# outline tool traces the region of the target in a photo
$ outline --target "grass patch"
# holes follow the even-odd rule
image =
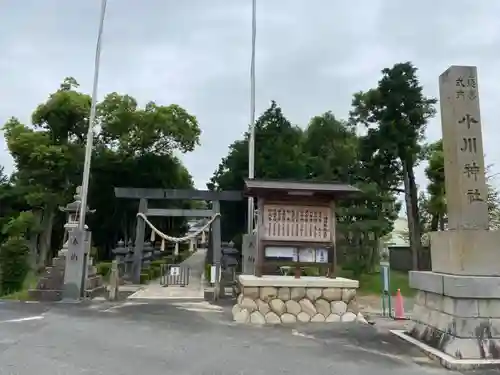
[[[0,299],[25,301],[29,300],[28,290],[36,288],[37,283],[38,279],[36,275],[33,273],[29,273],[24,281],[22,289],[16,292],[6,295],[0,297]]]
[[[360,279],[360,287],[358,290],[358,294],[363,295],[381,295],[383,283],[381,273],[372,273],[370,274],[363,274]],[[410,297],[414,295],[416,291],[409,287],[408,276],[408,272],[394,271],[390,271],[390,294],[394,296],[399,288],[403,296]],[[352,272],[341,270],[343,271],[339,271],[339,276],[348,278],[352,278]]]

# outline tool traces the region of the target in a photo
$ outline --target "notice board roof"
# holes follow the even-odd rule
[[[280,193],[288,195],[318,195],[334,197],[339,197],[359,193],[361,193],[361,190],[348,184],[333,182],[296,181],[278,180],[245,179],[245,195],[258,197],[266,195],[270,193]]]

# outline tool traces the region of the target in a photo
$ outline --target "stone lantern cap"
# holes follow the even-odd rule
[[[60,211],[69,213],[70,214],[74,214],[78,212],[79,212],[81,205],[81,195],[80,197],[81,191],[81,186],[78,186],[76,190],[74,197],[75,200],[73,202],[69,203],[64,207],[59,207]],[[93,213],[96,211],[94,210],[89,210],[87,206],[87,212],[89,213]]]

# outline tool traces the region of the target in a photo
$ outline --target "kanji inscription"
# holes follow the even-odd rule
[[[485,178],[485,169],[483,153],[482,129],[479,101],[479,85],[477,75],[477,68],[472,66],[452,66],[440,75],[440,93],[441,115],[443,134],[443,148],[445,179],[445,186],[449,229],[487,229],[489,225],[487,201],[487,188]]]
[[[476,77],[471,75],[465,78],[464,76],[459,76],[456,80],[455,87],[456,85],[456,99],[461,99],[465,100],[467,99],[471,101],[476,100],[478,96],[477,91],[477,81]]]
[[[331,227],[331,211],[330,207],[301,206],[293,205],[265,205],[263,219],[264,231],[263,235],[265,240],[290,241],[325,242],[331,242],[332,238]]]

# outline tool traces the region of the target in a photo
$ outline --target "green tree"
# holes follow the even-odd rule
[[[415,180],[414,169],[422,157],[422,144],[427,121],[435,115],[435,99],[425,97],[417,75],[417,70],[410,62],[397,64],[382,71],[382,76],[376,88],[355,94],[353,101],[353,109],[350,114],[352,122],[370,127],[367,137],[366,150],[375,159],[380,158],[393,168],[397,168],[396,176],[401,176],[404,188],[406,208],[408,219],[413,268],[417,269],[419,265],[419,256],[421,249],[421,232],[418,205],[418,188]]]
[[[271,105],[257,120],[255,124],[255,177],[263,179],[275,179],[298,180],[304,179],[306,175],[306,162],[302,150],[303,131],[289,122],[276,102],[272,101]],[[248,142],[249,134],[245,132],[244,139],[235,141],[229,148],[229,153],[221,162],[207,186],[211,190],[244,190],[244,179],[248,177]],[[237,244],[240,240],[234,237],[240,235],[244,232],[246,218],[245,213],[247,209],[245,202],[221,202],[221,211],[222,217],[221,224],[224,241],[234,240]]]
[[[114,199],[113,186],[189,188],[193,186],[191,177],[175,154],[179,152],[190,152],[199,142],[200,131],[196,118],[177,105],[163,106],[150,102],[143,108],[139,108],[135,99],[129,96],[112,93],[99,103],[96,121],[94,149],[92,163],[89,199],[89,205],[97,210],[96,216],[88,215],[96,245],[109,249],[122,235],[129,236],[134,232],[130,228],[136,219],[137,202],[119,202]],[[74,78],[66,78],[57,91],[50,95],[47,101],[39,105],[32,114],[32,125],[24,125],[12,117],[3,128],[8,148],[14,160],[16,171],[5,188],[0,184],[0,199],[11,201],[18,209],[27,208],[33,210],[34,222],[30,237],[30,249],[38,258],[38,267],[44,266],[60,245],[65,218],[58,208],[71,200],[77,186],[81,184],[84,150],[91,99],[88,95],[78,91],[79,86]],[[178,230],[178,220],[170,223]]]
[[[92,227],[98,227],[99,231],[94,231],[94,236],[102,251],[100,255],[106,257],[110,255],[110,251],[119,239],[131,240],[135,233],[135,226],[138,201],[115,200],[113,187],[124,186],[146,188],[193,188],[193,180],[189,173],[175,154],[192,151],[199,143],[200,130],[196,118],[177,105],[161,106],[151,102],[141,109],[133,97],[111,93],[98,106],[97,118],[102,130],[96,137],[96,150],[94,154],[90,188],[89,201],[96,209],[96,213],[88,217]],[[153,218],[153,222],[158,229],[167,231],[173,235],[180,234],[186,223],[185,218]],[[154,202],[159,208],[178,207],[187,208],[190,202],[163,202]]]
[[[429,181],[427,188],[427,193],[422,199],[424,212],[428,217],[428,221],[424,227],[429,231],[444,230],[447,221],[445,181],[444,157],[442,140],[438,140],[428,147],[428,165],[425,170],[426,175]],[[486,168],[486,180],[488,191],[488,209],[490,224],[490,229],[498,229],[500,226],[500,193],[494,182],[494,175],[491,174],[491,165]]]
[[[33,216],[31,212],[22,212],[17,216],[9,220],[9,222],[3,226],[2,233],[8,236],[6,240],[0,244],[0,296],[12,293],[21,289],[30,270],[29,255],[29,248],[26,236],[33,224]]]
[[[256,177],[261,178],[298,180],[337,181],[353,184],[360,187],[363,192],[359,196],[337,202],[337,227],[339,250],[345,253],[346,266],[357,274],[372,269],[377,255],[376,239],[390,231],[398,210],[393,192],[383,192],[378,184],[370,180],[369,174],[371,170],[359,159],[360,141],[353,126],[338,119],[330,112],[312,118],[304,132],[291,125],[273,101],[270,109],[259,118],[256,125]],[[248,169],[247,134],[244,139],[232,143],[228,156],[222,162],[211,181],[210,188],[242,190]],[[245,231],[245,203],[223,205],[222,222],[224,231],[230,233],[229,240]],[[347,241],[349,232],[367,236],[363,241]]]
[[[328,112],[322,115],[314,117],[310,122],[304,134],[304,156],[307,161],[308,178],[326,181],[337,181],[351,184],[359,188],[362,193],[350,198],[345,198],[336,202],[337,236],[337,251],[343,262],[343,268],[353,271],[354,276],[358,277],[361,273],[373,270],[378,254],[378,239],[391,231],[399,208],[395,203],[395,194],[382,188],[379,184],[378,177],[373,181],[371,165],[363,161],[359,157],[364,140],[356,135],[355,127],[348,123],[337,120],[332,113]]]
[[[320,116],[316,116],[312,118],[304,134],[303,150],[306,157],[307,165],[307,178],[326,181],[333,181],[352,182],[355,171],[359,168],[358,155],[358,151],[359,141],[355,129],[347,123],[337,120],[330,111]]]
[[[442,141],[440,140],[429,145],[428,164],[425,170],[426,177],[428,178],[427,193],[427,197],[423,196],[420,198],[423,204],[424,212],[426,212],[430,220],[427,230],[431,231],[444,230],[445,225],[446,211],[445,190],[444,192],[445,180],[444,169],[443,148]]]

